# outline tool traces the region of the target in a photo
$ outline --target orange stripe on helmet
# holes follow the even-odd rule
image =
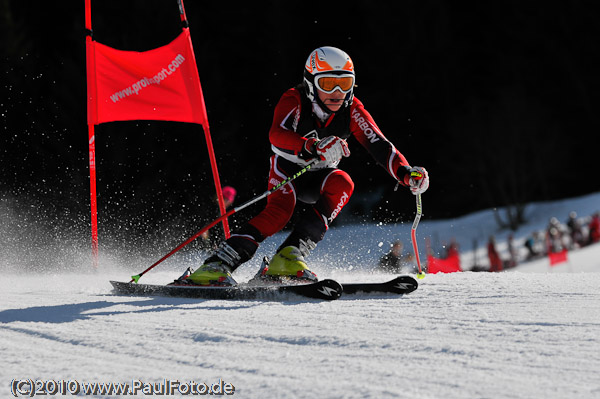
[[[330,71],[333,69],[330,64],[323,60],[319,60],[319,57],[317,56],[317,52],[315,52],[315,60],[316,68],[318,72],[326,71]]]
[[[305,66],[305,67],[309,73],[313,74],[319,72],[329,71],[333,70],[330,64],[323,60],[319,60],[318,51],[314,50]]]
[[[354,71],[354,67],[352,61],[350,60],[348,60],[342,69],[347,71],[352,72]]]

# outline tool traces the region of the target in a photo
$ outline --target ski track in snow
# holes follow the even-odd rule
[[[330,302],[291,297],[284,301],[227,301],[172,298],[120,296],[113,293],[108,280],[126,281],[155,260],[138,258],[138,264],[118,261],[122,254],[104,254],[99,271],[86,271],[86,255],[69,252],[70,242],[63,242],[64,251],[0,247],[0,348],[3,364],[0,374],[0,397],[9,397],[12,379],[129,383],[136,379],[146,383],[174,380],[213,384],[220,379],[235,386],[234,398],[489,398],[600,399],[600,243],[569,253],[569,262],[550,269],[547,258],[525,263],[504,273],[463,273],[426,275],[417,291],[403,297],[382,295],[346,297]],[[409,243],[410,223],[333,228],[311,256],[311,268],[322,278],[334,278],[341,282],[385,280],[393,276],[372,274],[369,268],[387,249],[387,244],[398,238]],[[482,248],[469,252],[475,234],[480,241],[495,233],[503,251],[507,232],[498,233],[491,211],[483,211],[459,219],[421,222],[418,234],[421,244],[424,237],[455,238],[461,247],[461,260],[467,269],[474,256],[486,263]],[[521,250],[523,239],[535,229],[543,229],[551,216],[566,216],[571,209],[585,216],[597,210],[600,192],[582,198],[529,205],[526,212],[531,224],[514,233]],[[164,284],[179,276],[186,266],[197,266],[204,254],[184,259],[173,257],[142,278],[145,284]],[[253,261],[240,267],[233,276],[244,282],[255,273],[262,256],[272,254],[282,237],[277,235],[265,241]],[[47,266],[45,273],[29,269],[29,264]],[[13,231],[0,232],[13,239]]]
[[[108,281],[114,275],[52,275],[29,277],[4,275],[1,283],[0,340],[4,362],[1,374],[5,391],[0,396],[8,398],[12,378],[73,379],[83,382],[151,382],[166,379],[212,383],[221,379],[236,386],[234,398],[307,398],[592,398],[600,396],[600,291],[600,273],[466,273],[427,275],[416,292],[400,297],[382,295],[350,297],[331,302],[291,298],[285,302],[253,301],[220,301],[157,297],[147,298],[113,295]],[[357,274],[350,279],[375,280],[391,277]],[[172,273],[156,272],[153,280],[172,279]]]

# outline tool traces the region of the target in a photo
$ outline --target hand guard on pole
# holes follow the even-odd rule
[[[425,168],[416,166],[418,167],[412,167],[408,169],[405,181],[413,194],[416,195],[420,195],[424,193],[428,189],[429,185],[429,177],[427,172]]]

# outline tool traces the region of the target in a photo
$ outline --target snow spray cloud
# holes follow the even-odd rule
[[[78,272],[93,272],[92,263],[89,215],[72,209],[62,203],[47,199],[36,199],[32,193],[8,194],[0,191],[0,272],[20,273],[35,272],[45,273]],[[102,229],[100,268],[104,270],[122,268],[126,266],[137,269],[150,263],[160,252],[149,250],[147,245],[134,245],[132,229],[121,221],[119,229],[114,228],[118,224],[108,217],[102,220],[112,227]],[[149,244],[159,247],[154,241]]]
[[[81,233],[86,224],[72,215],[69,210],[63,209],[57,214],[50,204],[40,202],[28,197],[18,197],[1,194],[0,202],[0,271],[24,272],[28,271],[59,270],[81,262],[82,250]]]

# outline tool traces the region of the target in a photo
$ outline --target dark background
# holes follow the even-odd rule
[[[239,189],[237,204],[265,191],[270,149],[268,134],[274,107],[284,90],[300,82],[304,62],[314,48],[325,45],[339,46],[353,58],[357,75],[356,96],[362,100],[384,133],[413,165],[424,165],[430,173],[431,185],[423,200],[427,218],[448,218],[485,208],[575,196],[600,190],[597,174],[598,89],[600,85],[597,65],[600,16],[593,1],[544,1],[446,2],[435,0],[388,2],[358,1],[309,3],[296,1],[270,1],[241,3],[189,1],[185,3],[222,183]],[[86,113],[84,1],[41,2],[26,0],[0,0],[0,197],[18,212],[33,212],[32,225],[48,219],[50,226],[89,228],[89,192]],[[196,125],[148,121],[107,123],[96,128],[100,236],[124,234],[129,245],[133,239],[175,241],[196,231],[216,214],[213,183],[202,128]],[[176,1],[92,0],[92,21],[95,40],[115,48],[142,51],[169,43],[181,31]],[[414,213],[414,198],[405,188],[394,192],[395,182],[372,161],[356,141],[349,142],[353,157],[339,165],[353,175],[357,191],[339,221],[410,221]],[[254,215],[261,207],[256,205],[234,218],[234,225]]]

